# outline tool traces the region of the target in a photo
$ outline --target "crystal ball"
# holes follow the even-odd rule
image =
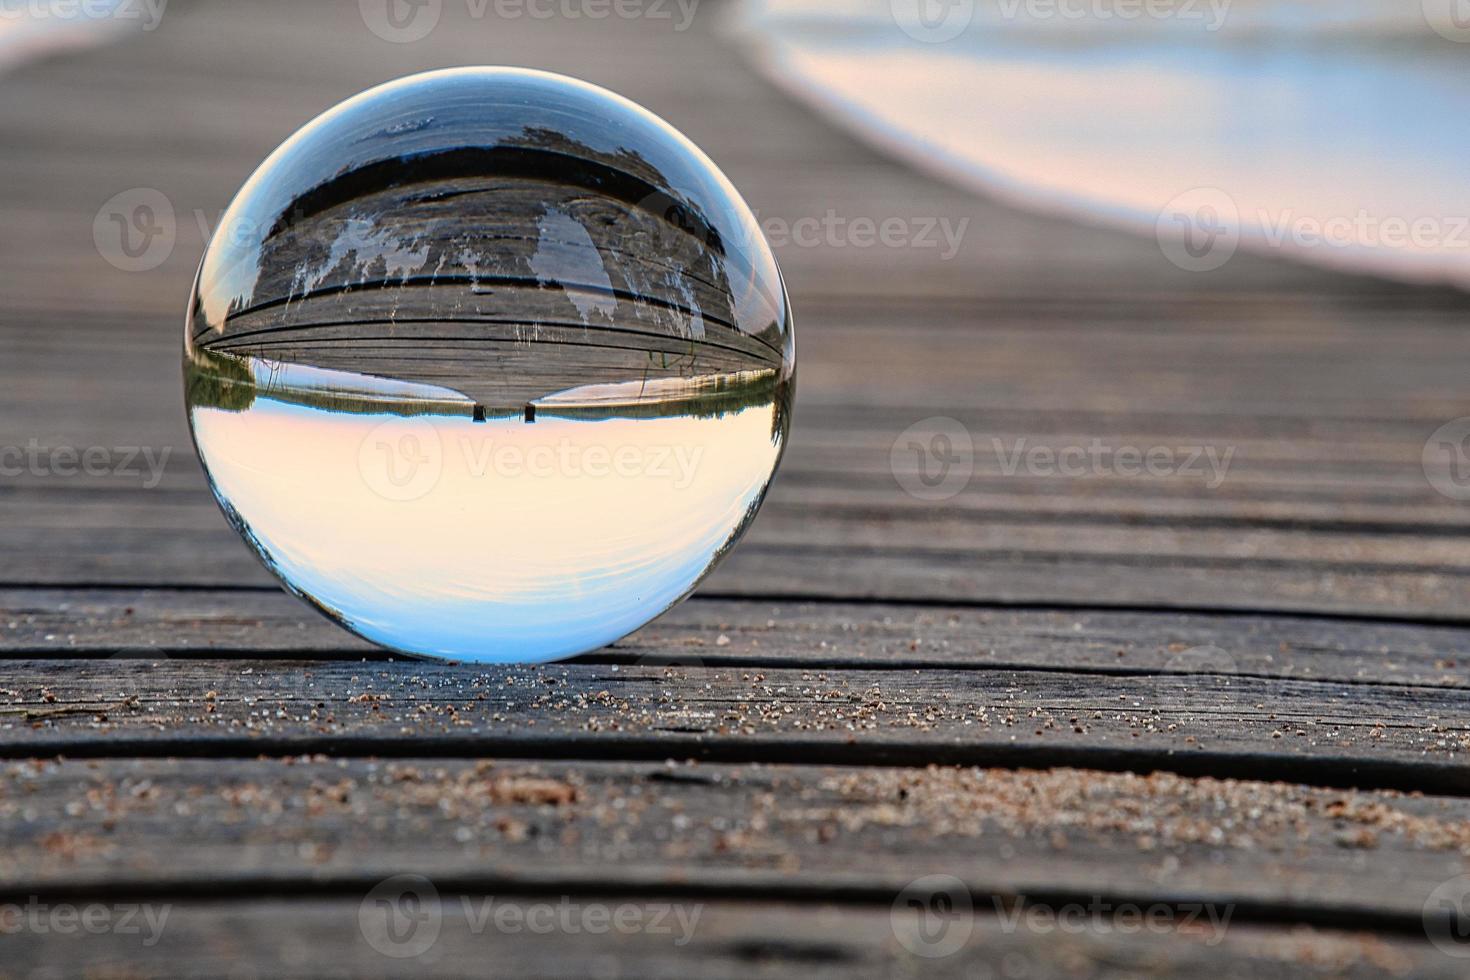
[[[647,110],[602,88],[554,74],[505,68],[464,68],[417,75],[376,87],[331,109],[287,140],[251,176],[223,216],[203,257],[186,318],[184,366],[188,420],[213,492],[230,523],[286,587],[350,630],[395,651],[461,661],[540,662],[598,648],[639,628],[688,594],[736,543],[762,502],[787,440],[794,378],[793,326],[782,277],[752,213],[717,167],[686,138]]]

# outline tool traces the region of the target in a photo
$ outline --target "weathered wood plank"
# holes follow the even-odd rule
[[[801,904],[601,893],[586,897],[440,891],[432,907],[438,933],[400,932],[401,944],[386,943],[376,924],[368,927],[390,957],[371,945],[360,921],[366,890],[347,897],[301,895],[220,902],[196,898],[148,899],[148,911],[164,923],[157,942],[144,944],[154,932],[60,935],[23,932],[7,937],[7,969],[26,975],[104,976],[286,978],[462,978],[467,976],[651,978],[725,977],[884,978],[917,976],[943,978],[1034,976],[1103,980],[1191,976],[1244,980],[1313,977],[1366,980],[1398,975],[1443,980],[1460,978],[1459,965],[1422,940],[1351,932],[1243,925],[1234,928],[1216,945],[1199,929],[1142,930],[1122,917],[1075,930],[1017,928],[991,913],[967,919],[963,947],[946,957],[919,956],[905,950],[897,935],[915,936],[916,919],[900,915],[897,928],[887,904]],[[548,914],[555,923],[565,906],[572,926],[543,931]],[[623,929],[611,928],[602,918],[624,908]],[[144,904],[120,898],[103,909]]]
[[[814,896],[844,899],[899,892],[917,877],[948,873],[978,897],[1088,893],[1149,903],[1186,895],[1230,915],[1322,923],[1415,923],[1435,888],[1470,869],[1470,801],[1438,797],[1316,789],[1277,783],[1055,770],[918,769],[422,760],[363,761],[306,758],[238,762],[224,770],[213,760],[30,762],[0,766],[0,890],[289,892],[295,883],[342,890],[402,871],[494,889],[726,889],[776,898]]]
[[[802,480],[804,493],[829,503],[868,503],[871,507],[965,513],[1006,504],[1018,514],[1025,499],[1039,497],[1038,515],[1056,511],[1064,504],[1077,514],[1116,512],[1184,522],[1220,516],[1267,522],[1281,518],[1323,522],[1335,513],[1343,526],[1462,527],[1466,520],[1455,498],[1437,492],[1424,473],[1421,436],[1430,422],[1386,423],[1399,431],[1387,436],[1370,433],[1367,422],[1328,438],[1221,432],[1171,432],[1145,428],[1149,420],[1092,416],[1059,420],[1017,415],[987,418],[950,408],[948,417],[971,430],[974,450],[965,457],[973,474],[949,499],[919,501],[904,494],[898,479],[918,472],[912,450],[893,459],[892,448],[905,430],[939,409],[918,407],[877,413],[859,408],[818,407],[804,411],[783,473]],[[53,472],[43,467],[55,450],[131,446],[169,455],[157,486],[191,490],[203,484],[180,413],[156,410],[112,420],[85,440],[68,438],[80,403],[64,404],[52,390],[55,414],[50,421],[8,418],[4,485],[11,493],[30,486],[75,493],[77,488],[128,488],[124,475]],[[1111,464],[1119,451],[1155,448],[1170,455],[1176,468],[1152,474]],[[1067,470],[1041,458],[1041,453],[1067,453]],[[40,415],[43,406],[28,404],[24,413]]]
[[[1464,666],[1470,630],[1299,617],[1092,610],[1022,610],[957,607],[706,599],[695,597],[628,638],[580,661],[659,665],[861,667],[902,671],[932,667],[1038,668],[1109,673],[1201,673],[1462,688],[1470,685]],[[11,658],[105,656],[166,657],[298,655],[306,659],[380,657],[388,654],[346,632],[285,591],[200,590],[196,591],[0,589],[0,656]]]
[[[758,597],[901,600],[1117,606],[1291,612],[1325,612],[1463,622],[1470,600],[1470,574],[1454,565],[1362,559],[1363,542],[1315,534],[1259,532],[1263,547],[1295,538],[1318,554],[1315,558],[1218,554],[1212,545],[1249,548],[1252,542],[1224,533],[1162,532],[1152,537],[1162,554],[1132,548],[1136,538],[1121,529],[970,527],[968,547],[951,539],[947,525],[886,526],[860,520],[843,521],[840,513],[792,515],[775,501],[740,546],[703,586],[714,593]],[[129,526],[88,527],[83,513],[9,526],[0,531],[0,542],[12,557],[0,570],[0,585],[121,585],[138,587],[267,586],[275,582],[205,499],[179,507],[150,507],[127,515]],[[1411,557],[1418,538],[1402,541],[1403,554]],[[1101,540],[1091,548],[1072,545]]]
[[[1245,530],[1238,526],[1161,520],[1138,522],[1081,515],[1058,515],[1032,520],[1026,514],[930,508],[910,499],[897,506],[874,506],[866,501],[844,505],[793,490],[772,499],[760,532],[749,540],[773,547],[796,548],[818,555],[824,550],[946,555],[956,558],[1038,557],[1089,564],[1110,559],[1120,564],[1172,563],[1225,568],[1247,566],[1392,573],[1439,573],[1449,578],[1470,575],[1470,554],[1454,535],[1373,528],[1358,534],[1352,526],[1300,527],[1291,522]],[[6,510],[23,525],[6,530],[16,549],[39,549],[40,541],[66,530],[109,533],[121,544],[134,535],[149,535],[165,552],[170,538],[193,531],[225,530],[208,492],[177,491],[153,497],[148,491],[151,461],[135,457],[136,488],[108,487],[79,500],[76,494],[60,499],[39,489],[7,495]],[[23,556],[8,573],[12,584],[26,570]],[[176,567],[181,584],[191,584],[190,567]],[[56,549],[84,547],[86,542],[60,540]],[[220,555],[203,554],[200,560],[215,561]]]
[[[1470,793],[1470,772],[1463,760],[1470,743],[1470,697],[1462,689],[1358,684],[1218,675],[1114,676],[1063,670],[903,671],[583,664],[517,667],[348,663],[109,660],[6,661],[0,668],[0,752],[12,758],[37,755],[224,754],[516,755],[597,758],[700,758],[715,761],[797,761],[850,764],[1072,765],[1089,768],[1250,776],[1344,786],[1421,789],[1452,794]]]
[[[769,506],[790,514],[828,514],[849,521],[947,522],[977,526],[1166,529],[1307,532],[1356,537],[1369,550],[1379,535],[1397,545],[1407,538],[1446,538],[1470,529],[1459,509],[1415,502],[1406,494],[1402,503],[1372,499],[1370,487],[1359,487],[1362,502],[1352,502],[1305,489],[1299,496],[1290,489],[1266,496],[1212,497],[1188,487],[1140,487],[1126,480],[1097,484],[1080,493],[1047,479],[973,477],[970,492],[939,505],[898,494],[889,472],[839,474],[803,466],[805,452],[783,466]],[[70,529],[134,526],[170,506],[178,510],[181,523],[209,513],[208,491],[188,446],[149,448],[146,456],[129,447],[99,446],[101,470],[89,476],[79,466],[87,447],[61,445],[40,450],[77,463],[75,476],[23,476],[0,488],[0,512],[20,523],[43,526],[60,523],[63,512],[73,515]]]

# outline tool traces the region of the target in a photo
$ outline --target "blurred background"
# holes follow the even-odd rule
[[[6,0],[0,11],[0,67],[11,68],[91,45],[147,43],[176,63],[156,66],[161,79],[197,60],[218,66],[281,57],[292,77],[271,79],[273,106],[256,106],[250,89],[208,107],[192,92],[171,93],[188,108],[168,115],[169,99],[110,116],[140,137],[148,122],[168,116],[176,141],[211,140],[241,175],[262,155],[269,137],[286,135],[344,88],[304,89],[340,72],[361,87],[410,70],[462,63],[532,64],[580,75],[641,97],[720,151],[730,141],[746,148],[715,154],[733,174],[791,133],[775,119],[741,118],[737,140],[731,116],[688,112],[658,87],[673,72],[688,72],[682,103],[717,90],[725,107],[745,105],[753,71],[848,135],[916,168],[1010,205],[1155,238],[1191,272],[1224,264],[1237,247],[1272,257],[1430,285],[1470,282],[1470,205],[1459,165],[1470,146],[1458,109],[1470,94],[1470,12],[1461,0],[653,0],[369,0],[305,5],[252,4],[247,25],[214,23],[210,0]],[[792,246],[792,224],[824,210],[799,206],[750,180],[777,248]],[[176,231],[186,265],[223,201],[177,201],[187,212]],[[735,60],[698,65],[674,54],[713,32]],[[828,203],[885,202],[850,183]],[[821,234],[847,236],[853,215],[838,213]],[[97,53],[88,57],[100,85],[114,57]],[[112,155],[111,183],[125,182],[127,159]],[[963,242],[956,232],[936,250],[948,260]],[[229,117],[248,98],[252,118]],[[52,101],[27,92],[37,113]],[[46,253],[19,247],[14,262]]]
[[[1465,43],[1470,43],[1470,9],[1454,0],[1057,0],[813,2],[779,1],[750,5],[744,16],[772,78],[870,140],[918,166],[1017,204],[1158,236],[1190,268],[1222,261],[1236,244],[1291,259],[1426,283],[1470,283],[1464,223],[1470,204],[1457,162],[1464,159],[1468,138],[1453,109],[1470,95]]]

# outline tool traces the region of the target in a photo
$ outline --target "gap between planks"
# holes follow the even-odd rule
[[[1442,629],[1470,628],[1470,614],[1421,615],[1322,609],[1284,609],[1243,605],[1175,604],[1093,601],[1007,599],[992,597],[977,598],[943,595],[928,597],[905,595],[884,596],[702,589],[682,602],[687,605],[708,601],[785,605],[877,606],[922,609],[951,609],[975,611],[1023,611],[1075,614],[1100,613],[1128,613],[1165,616],[1203,616],[1389,625]],[[99,580],[58,582],[0,582],[0,593],[106,592],[110,593],[247,594],[290,595],[281,586],[265,582],[220,583],[163,581],[126,582]],[[380,656],[366,649],[358,659],[406,660],[412,662],[428,662],[385,652]],[[57,657],[76,656],[58,652]]]
[[[572,895],[587,898],[782,901],[890,908],[902,889],[779,875],[746,882],[733,877],[717,881],[619,881],[611,884],[605,878],[571,875],[436,875],[432,879],[440,893],[480,896],[508,894],[532,897]],[[1177,911],[1202,904],[1232,908],[1231,923],[1269,925],[1305,925],[1345,931],[1364,931],[1423,939],[1428,912],[1415,914],[1351,905],[1310,906],[1223,894],[1177,894],[1056,888],[1017,890],[980,888],[978,893],[999,899],[1008,908],[1019,902],[1055,909],[1099,902],[1117,905],[1164,906]],[[214,904],[250,900],[325,897],[360,899],[384,880],[380,874],[283,877],[231,876],[163,881],[102,879],[58,885],[0,886],[0,903],[51,902],[114,902],[183,901]],[[977,915],[987,916],[983,903],[976,906]]]

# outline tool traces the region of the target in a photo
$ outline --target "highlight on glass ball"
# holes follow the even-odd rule
[[[354,632],[398,652],[473,661],[542,661],[598,648],[637,629],[684,597],[735,544],[761,504],[787,439],[794,377],[793,325],[780,273],[750,210],[711,161],[669,125],[628,100],[581,81],[529,70],[474,67],[411,76],[365,92],[314,120],[275,151],[239,191],[205,253],[186,319],[184,368],[188,418],[213,491],[231,524],[287,587]]]

